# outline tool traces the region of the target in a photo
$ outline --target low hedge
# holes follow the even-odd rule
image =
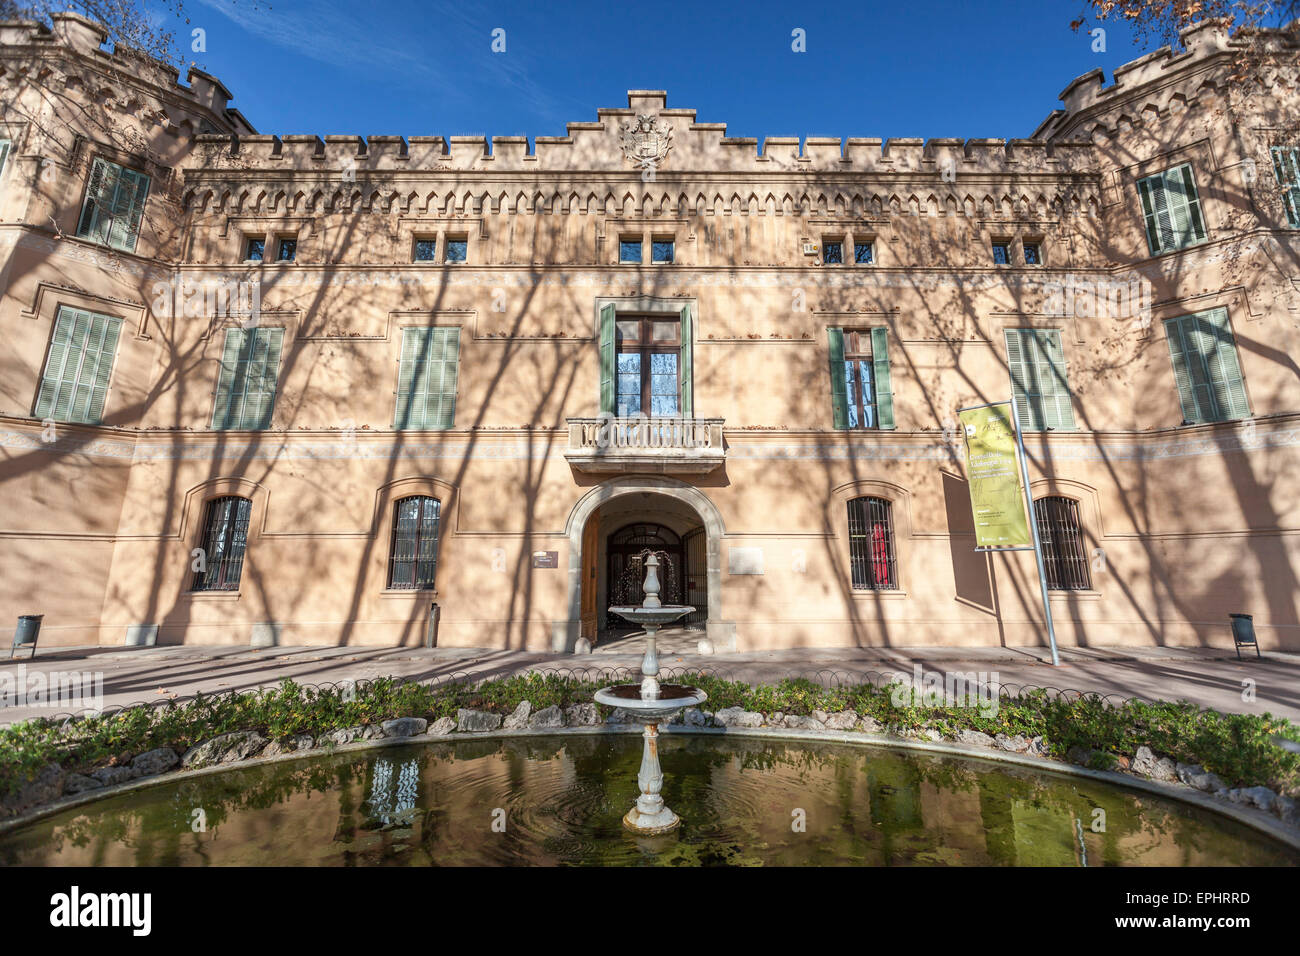
[[[706,690],[711,711],[734,706],[757,712],[808,715],[818,710],[830,713],[851,709],[897,731],[932,729],[950,737],[961,729],[1043,738],[1051,755],[1063,758],[1074,746],[1093,751],[1093,766],[1105,769],[1143,745],[1183,763],[1199,764],[1222,777],[1229,786],[1266,785],[1279,792],[1294,792],[1300,782],[1300,756],[1276,746],[1269,738],[1279,735],[1300,742],[1300,727],[1271,715],[1224,714],[1186,702],[1128,702],[1115,707],[1092,695],[1069,699],[1037,691],[999,700],[996,710],[959,706],[925,706],[897,693],[895,686],[878,687],[868,683],[828,688],[806,679],[787,679],[775,684],[753,685],[692,673],[680,679]],[[284,680],[275,688],[243,693],[228,693],[62,721],[40,718],[0,729],[0,795],[15,792],[51,762],[77,773],[121,762],[147,750],[168,746],[180,753],[205,740],[230,731],[252,730],[274,740],[305,733],[317,737],[332,731],[404,716],[453,717],[461,707],[507,714],[525,699],[536,709],[590,702],[601,683],[553,674],[531,673],[472,684],[455,682],[432,685],[388,679],[319,689]]]

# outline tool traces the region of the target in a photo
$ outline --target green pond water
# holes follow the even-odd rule
[[[857,746],[698,736],[660,737],[666,803],[684,819],[680,829],[667,837],[636,838],[620,822],[635,799],[642,738],[626,734],[454,741],[314,757],[199,777],[180,778],[69,810],[0,836],[0,865],[488,865],[1297,865],[1300,854],[1224,817],[1178,803],[1074,778],[973,760]]]

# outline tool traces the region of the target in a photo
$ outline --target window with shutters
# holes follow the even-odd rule
[[[11,148],[11,141],[8,139],[0,139],[0,176],[2,176],[7,165],[7,161]]]
[[[260,430],[269,428],[272,421],[284,328],[235,329],[226,329],[211,427],[216,430]]]
[[[232,591],[238,589],[245,555],[251,512],[251,500],[234,495],[209,500],[205,511],[201,552],[196,558],[195,573],[191,587],[192,591]]]
[[[859,590],[896,590],[898,586],[891,501],[875,497],[859,497],[848,501],[848,523],[852,588]]]
[[[1075,426],[1060,333],[1056,330],[1028,329],[1006,329],[1005,335],[1014,402],[1020,427],[1025,430],[1073,430]]]
[[[1284,207],[1289,225],[1294,228],[1300,228],[1300,147],[1291,147],[1279,146],[1271,150],[1277,180],[1281,188]]]
[[[97,157],[93,162],[77,231],[78,237],[128,252],[134,251],[136,245],[150,182],[147,175]]]
[[[1250,411],[1234,338],[1226,309],[1220,308],[1168,320],[1165,324],[1175,379],[1185,424],[1193,424],[1249,418]]]
[[[602,414],[624,417],[639,415],[694,418],[692,371],[693,367],[693,322],[691,305],[682,306],[676,315],[670,312],[643,314],[619,311],[611,304],[601,307],[599,328],[600,406]]]
[[[122,319],[63,306],[57,312],[50,346],[34,409],[34,417],[70,423],[99,424],[102,420]]]
[[[403,328],[394,427],[399,430],[423,430],[446,429],[453,427],[456,401],[459,340],[460,328],[437,327]]]
[[[1037,523],[1045,571],[1049,590],[1089,590],[1091,586],[1087,555],[1079,515],[1078,504],[1075,500],[1060,496],[1049,496],[1034,500],[1035,519]]]
[[[1180,249],[1204,241],[1207,235],[1198,194],[1190,164],[1184,164],[1172,169],[1139,180],[1137,185],[1143,209],[1150,252],[1154,255]]]
[[[836,429],[894,429],[892,382],[889,360],[887,328],[879,327],[859,330],[832,328],[828,330],[830,361],[833,424]]]
[[[434,589],[437,560],[440,502],[435,498],[427,496],[411,496],[396,501],[392,542],[390,555],[388,585],[390,589]]]

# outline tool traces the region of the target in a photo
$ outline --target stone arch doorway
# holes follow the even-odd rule
[[[599,631],[609,599],[607,549],[609,536],[626,524],[660,525],[668,528],[680,541],[684,560],[694,552],[693,575],[683,575],[683,600],[702,609],[696,624],[707,642],[705,649],[735,649],[735,624],[722,619],[720,552],[725,528],[719,511],[699,488],[671,478],[630,476],[608,480],[584,493],[571,512],[565,528],[569,541],[568,620],[554,631],[553,647],[557,650],[586,650],[593,633]]]

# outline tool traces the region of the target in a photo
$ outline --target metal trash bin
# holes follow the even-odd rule
[[[1253,615],[1241,613],[1230,613],[1231,625],[1234,642],[1238,658],[1241,658],[1240,646],[1254,646],[1257,654],[1257,658],[1261,657],[1255,633],[1253,627]]]
[[[19,647],[31,646],[31,656],[34,657],[43,615],[20,615],[14,634],[13,644],[11,650],[11,660]]]

